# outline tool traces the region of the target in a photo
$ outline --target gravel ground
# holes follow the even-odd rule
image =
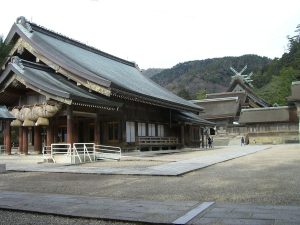
[[[1,210],[0,208],[0,225],[136,225],[139,223],[133,223],[117,222],[100,220],[92,219],[86,219],[66,217],[41,214],[33,213],[27,213],[15,211],[7,210]]]
[[[300,145],[282,145],[278,146],[273,146],[269,149],[250,155],[225,162],[178,177],[123,176],[117,175],[87,175],[81,174],[47,173],[32,172],[30,173],[12,172],[4,174],[0,174],[0,190],[66,194],[71,194],[110,197],[121,199],[169,200],[186,200],[213,201],[231,203],[247,203],[281,205],[295,205],[300,206]],[[123,223],[108,223],[107,221],[87,220],[50,216],[31,214],[27,214],[20,217],[25,219],[19,221],[19,216],[15,216],[20,212],[6,212],[5,217],[0,210],[0,223],[9,224],[125,224]],[[12,218],[18,218],[16,223],[4,222]],[[215,154],[220,150],[203,152],[205,154]],[[174,160],[178,155],[169,156],[169,160]],[[192,152],[185,157],[202,153]]]
[[[36,172],[28,173],[16,172],[4,174],[0,174],[0,190],[53,193],[72,194],[111,197],[128,199],[163,200],[187,200],[210,201],[241,203],[281,204],[300,205],[300,145],[283,145],[281,146],[274,146],[270,149],[240,158],[222,163],[178,177],[160,177],[121,175],[97,175],[54,173],[44,173]]]

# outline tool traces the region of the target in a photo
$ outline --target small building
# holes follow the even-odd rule
[[[6,61],[1,65],[0,78],[0,105],[5,105],[16,119],[11,122],[1,122],[5,136],[3,140],[7,153],[11,153],[11,142],[18,147],[20,153],[28,154],[28,149],[32,147],[36,152],[41,153],[43,146],[48,146],[54,143],[84,143],[91,142],[104,145],[119,146],[124,150],[149,148],[176,147],[199,147],[202,140],[204,128],[214,126],[212,122],[207,121],[198,116],[203,108],[181,98],[163,88],[141,74],[140,70],[136,64],[109,54],[28,21],[23,17],[19,17],[7,36],[6,43],[13,46]]]
[[[287,98],[289,103],[288,106],[273,107],[269,107],[258,109],[243,109],[239,118],[239,122],[244,128],[246,133],[249,138],[250,143],[274,144],[291,143],[298,143],[300,139],[300,96],[300,81],[295,81],[297,82],[292,82],[291,89],[291,95]]]
[[[271,105],[255,94],[250,85],[240,77],[234,76],[232,81],[227,91],[225,92],[207,94],[205,99],[201,100],[191,100],[191,102],[196,104],[205,109],[200,115],[205,119],[216,123],[216,131],[219,133],[231,133],[238,132],[239,128],[236,129],[240,116],[241,110],[245,109],[258,108],[263,108],[268,107]]]

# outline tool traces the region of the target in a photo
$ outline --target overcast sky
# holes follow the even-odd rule
[[[1,2],[0,25],[0,35],[6,36],[17,17],[21,15],[34,22],[47,28],[63,34],[114,55],[137,63],[139,67],[144,69],[152,67],[159,68],[166,68],[171,67],[178,63],[191,60],[230,56],[239,56],[245,54],[256,54],[272,58],[281,56],[287,48],[287,35],[293,35],[296,27],[300,22],[300,0],[10,0]]]

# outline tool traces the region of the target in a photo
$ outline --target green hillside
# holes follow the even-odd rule
[[[175,93],[187,99],[196,98],[198,94],[218,92],[225,91],[228,87],[233,73],[230,69],[231,66],[240,71],[246,64],[248,67],[245,73],[255,72],[259,72],[272,61],[268,58],[255,55],[244,55],[239,57],[228,57],[209,59],[192,61],[180,63],[169,69],[166,69],[155,75],[151,79]]]
[[[288,51],[284,54],[279,59],[275,59],[267,66],[263,68],[260,72],[255,74],[253,78],[257,93],[266,100],[272,104],[285,105],[287,104],[286,97],[290,96],[290,89],[292,81],[300,80],[300,25],[298,25],[296,31],[296,35],[292,37],[288,37]]]

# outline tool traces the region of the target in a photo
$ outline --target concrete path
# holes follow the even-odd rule
[[[222,162],[245,156],[251,154],[270,148],[267,146],[245,146],[232,150],[228,150],[227,152],[213,155],[199,157],[191,159],[177,161],[154,166],[146,167],[136,167],[116,168],[90,167],[86,166],[84,167],[76,165],[72,165],[46,164],[32,164],[12,163],[7,163],[7,170],[17,171],[36,172],[47,172],[70,173],[97,174],[116,175],[139,175],[162,176],[175,176],[182,175],[189,172],[203,168]]]
[[[30,212],[35,212],[58,215],[91,218],[114,220],[163,224],[217,224],[240,225],[291,225],[300,224],[300,206],[279,206],[244,204],[230,204],[209,202],[187,201],[153,201],[122,199],[116,199],[100,197],[96,197],[72,195],[48,194],[37,193],[15,192],[4,191],[0,193],[0,208],[25,211]]]

